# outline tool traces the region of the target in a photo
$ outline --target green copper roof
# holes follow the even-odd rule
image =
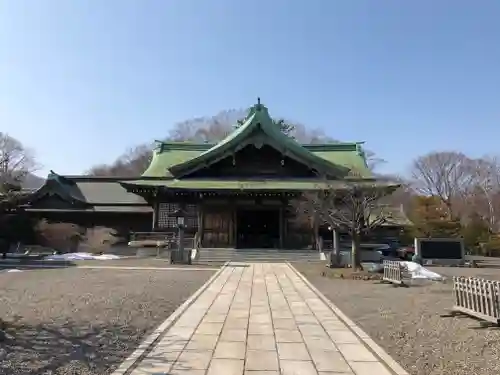
[[[206,151],[191,159],[172,166],[169,169],[172,174],[180,177],[205,166],[217,161],[226,156],[228,152],[235,152],[250,144],[254,144],[258,149],[264,144],[268,144],[277,149],[284,154],[300,162],[307,164],[323,174],[340,176],[344,176],[350,171],[345,166],[337,165],[310,152],[293,139],[285,135],[275,124],[269,115],[267,108],[261,104],[259,103],[251,108],[248,115],[243,124],[236,129],[220,142]]]
[[[127,188],[140,187],[153,187],[184,190],[222,190],[271,191],[301,191],[331,188],[331,187],[341,189],[347,187],[349,182],[345,180],[326,181],[322,180],[297,179],[289,180],[267,180],[263,179],[259,180],[236,180],[214,179],[142,179],[140,180],[125,181],[121,184]],[[380,182],[374,179],[364,180],[355,180],[357,184],[366,184],[370,186],[374,184],[381,187],[396,187],[396,184]]]
[[[51,171],[46,180],[44,185],[32,194],[31,199],[33,201],[41,199],[46,196],[55,195],[68,202],[79,202],[85,205],[147,205],[146,201],[141,197],[135,194],[127,192],[120,183],[124,178],[108,177],[70,176],[65,176],[59,175]]]
[[[259,103],[251,109],[244,123],[227,137],[217,144],[198,144],[178,142],[174,143],[158,142],[148,169],[143,173],[143,177],[164,177],[181,176],[201,166],[220,159],[226,152],[234,152],[244,147],[251,142],[260,142],[267,143],[290,157],[294,158],[300,162],[308,164],[323,173],[328,172],[341,177],[354,168],[361,177],[372,177],[366,163],[365,155],[360,143],[339,143],[308,145],[301,145],[291,138],[282,133],[269,116],[267,108]]]

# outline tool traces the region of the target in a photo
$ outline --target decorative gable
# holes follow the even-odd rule
[[[272,120],[266,107],[261,104],[259,99],[258,104],[251,108],[248,116],[241,126],[219,143],[196,157],[176,165],[170,166],[169,171],[175,178],[190,177],[197,172],[221,162],[225,167],[228,159],[236,159],[239,152],[244,149],[253,149],[255,154],[254,159],[258,158],[256,154],[272,149],[279,155],[275,160],[292,160],[304,170],[310,171],[314,174],[320,174],[332,177],[344,177],[350,169],[330,162],[315,155],[291,138],[282,133],[280,129]]]

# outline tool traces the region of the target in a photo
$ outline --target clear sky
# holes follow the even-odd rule
[[[172,124],[197,116],[213,115],[224,109],[248,107],[260,96],[272,114],[323,129],[329,135],[343,141],[366,141],[366,146],[388,161],[382,170],[405,173],[414,157],[435,150],[459,150],[474,156],[500,152],[500,0],[254,0],[250,1],[222,0],[0,0],[0,128],[36,151],[44,175],[50,168],[61,174],[78,174],[97,163],[111,162],[130,146],[166,136]]]

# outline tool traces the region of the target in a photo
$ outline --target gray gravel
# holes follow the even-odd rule
[[[0,343],[0,375],[6,375],[95,375],[109,374],[135,349],[142,339],[162,322],[212,275],[215,271],[182,271],[106,270],[67,268],[54,270],[35,270],[18,273],[0,273],[0,316],[8,322],[7,340]]]
[[[423,286],[415,286],[408,288],[397,288],[371,281],[332,279],[319,275],[325,266],[295,265],[312,283],[349,317],[358,324],[399,363],[412,375],[500,375],[500,329],[495,327],[484,327],[476,320],[466,317],[447,317],[453,304],[451,283],[434,283]],[[477,269],[437,268],[432,270],[446,276],[460,275],[481,277],[500,280],[500,269]]]

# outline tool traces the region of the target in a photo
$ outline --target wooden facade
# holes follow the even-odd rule
[[[182,209],[185,213],[186,234],[193,236],[197,234],[203,247],[216,248],[288,248],[297,246],[297,234],[307,237],[308,246],[312,246],[313,233],[310,228],[297,227],[287,199],[281,197],[263,193],[245,197],[224,196],[212,197],[205,197],[200,193],[197,199],[175,196],[160,198],[160,202],[156,204],[155,219],[153,230],[163,232],[176,231],[176,221],[175,212]],[[295,232],[295,236],[288,235]]]

